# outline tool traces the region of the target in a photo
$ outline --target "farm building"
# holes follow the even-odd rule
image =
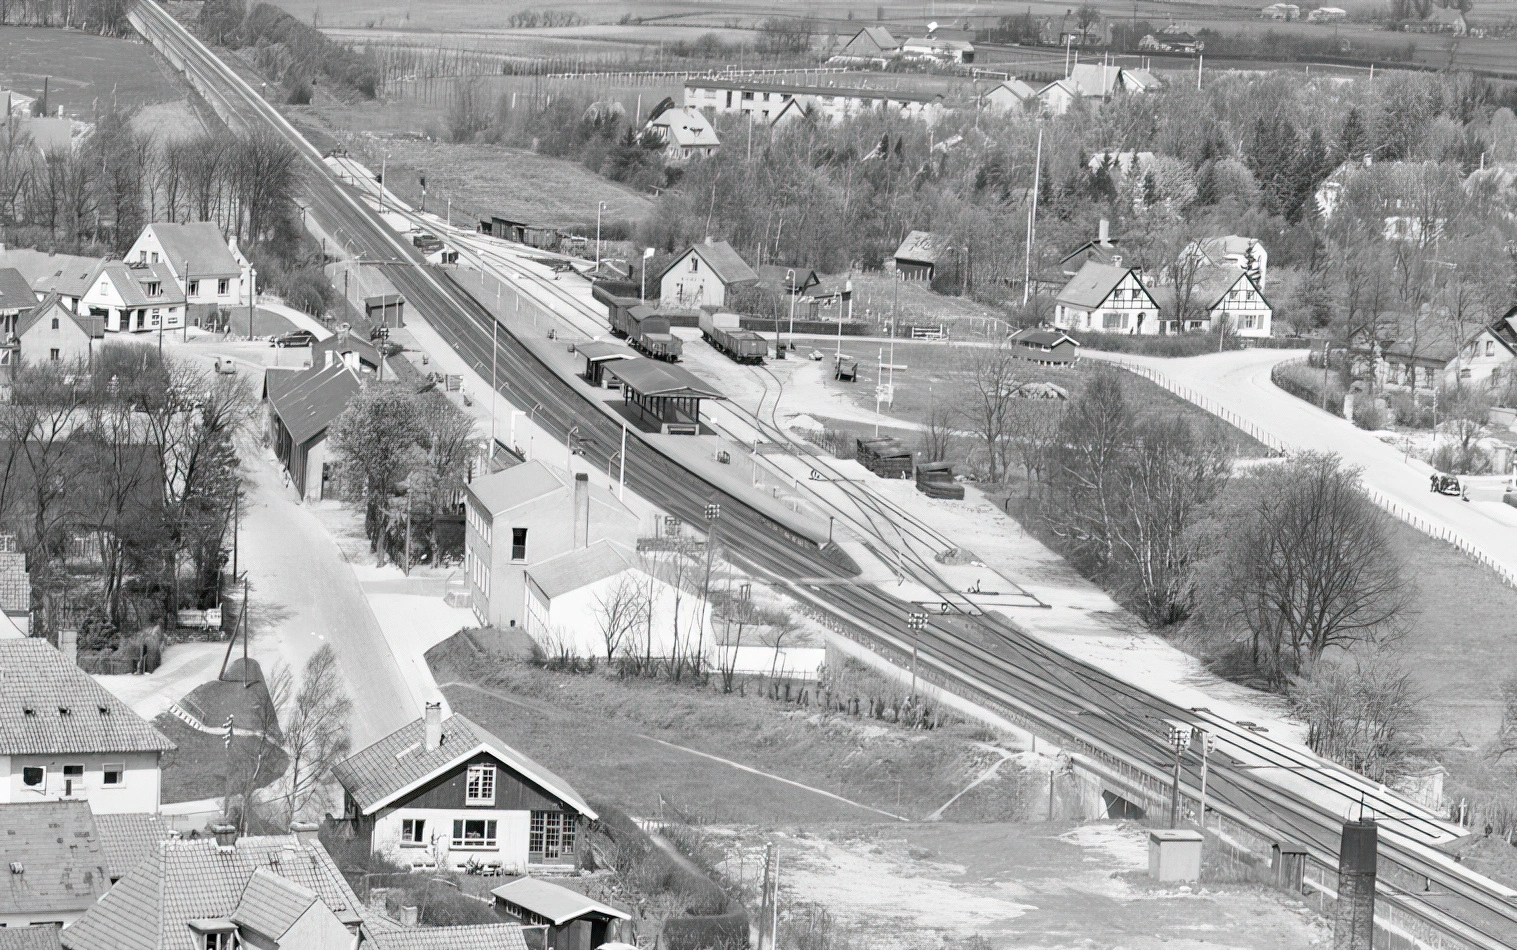
[[[908,280],[931,280],[940,254],[947,249],[945,238],[932,232],[913,230],[899,246],[890,261],[891,268]]]
[[[901,56],[936,61],[936,62],[969,64],[974,62],[975,49],[973,45],[967,41],[946,39],[934,36],[907,39],[901,46]]]
[[[736,287],[758,283],[759,276],[726,241],[714,241],[708,236],[704,243],[694,244],[670,263],[659,277],[662,306],[691,310],[703,306],[723,306],[729,291]]]
[[[792,84],[757,81],[702,78],[687,80],[684,91],[685,105],[712,114],[734,113],[751,115],[754,119],[771,122],[782,114],[791,99],[801,98],[811,99],[809,115],[835,123],[851,116],[868,112],[887,113],[934,122],[945,109],[943,96],[939,94],[855,87]]]
[[[901,44],[886,27],[879,26],[861,28],[839,51],[840,56],[876,59],[893,56],[900,52]]]
[[[1144,284],[1137,268],[1122,266],[1119,256],[1112,265],[1088,261],[1059,293],[1055,302],[1054,325],[1063,330],[1140,334],[1157,334],[1162,330],[1158,303]]]
[[[1018,358],[1050,365],[1068,365],[1078,360],[1079,343],[1062,332],[1039,328],[1022,328],[1007,338],[1012,347],[1012,354]]]
[[[681,161],[710,156],[720,147],[720,140],[708,117],[698,109],[687,107],[671,107],[655,114],[646,125],[646,130],[659,136],[666,144],[665,157],[671,161]]]

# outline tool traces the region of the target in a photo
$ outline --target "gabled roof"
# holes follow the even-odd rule
[[[60,928],[49,925],[13,926],[0,928],[0,950],[60,950]]]
[[[1060,331],[1029,327],[1021,329],[1012,334],[1007,338],[1011,341],[1051,347],[1066,342],[1078,346],[1082,344]]]
[[[62,254],[53,254],[28,248],[9,248],[0,253],[0,266],[14,268],[22,274],[35,293],[57,291],[67,296],[81,297],[91,288],[96,271],[106,263],[106,259]]]
[[[1058,303],[1086,310],[1092,310],[1100,306],[1129,274],[1137,275],[1134,268],[1112,266],[1088,260],[1076,275],[1066,284],[1057,297]],[[1151,303],[1154,298],[1149,294]]]
[[[25,914],[35,918],[87,909],[111,887],[106,858],[94,825],[89,804],[84,801],[47,801],[0,805],[0,854],[6,864],[20,867],[22,871],[0,865],[6,886],[0,888],[0,915]]]
[[[303,444],[325,432],[362,388],[362,383],[354,372],[344,364],[339,363],[329,367],[317,367],[291,372],[266,371],[265,395],[296,445]]]
[[[377,950],[527,950],[521,924],[503,922],[498,924],[468,925],[373,931],[369,934]]]
[[[944,238],[932,232],[917,230],[912,230],[893,254],[893,259],[919,263],[935,264],[945,242]]]
[[[0,639],[0,755],[105,753],[165,751],[175,748],[172,742],[103,687],[41,638]]]
[[[486,752],[550,795],[591,819],[599,817],[567,782],[462,715],[453,714],[441,723],[442,741],[436,749],[429,752],[424,749],[425,721],[419,718],[347,758],[333,769],[333,775],[366,815],[370,815],[402,795],[454,769],[479,752]]]
[[[147,307],[148,303],[145,288],[140,285],[137,274],[123,261],[107,261],[99,267],[90,283],[91,287],[97,285],[100,277],[104,276],[108,278],[127,307]]]
[[[1109,97],[1120,83],[1122,68],[1117,66],[1085,63],[1073,66],[1069,79],[1080,95]]]
[[[1027,83],[1017,78],[1013,77],[999,84],[987,92],[987,96],[992,95],[1003,89],[1020,102],[1036,96],[1037,92]]]
[[[363,907],[331,857],[318,842],[301,843],[294,835],[240,838],[228,851],[220,850],[213,838],[163,840],[151,856],[120,881],[63,934],[61,939],[66,950],[197,950],[198,944],[189,926],[190,921],[230,917],[238,908],[250,880],[262,868],[312,892],[346,925],[364,922]]]
[[[491,890],[497,899],[524,909],[552,921],[554,926],[560,926],[588,914],[601,914],[618,920],[630,920],[630,914],[570,889],[539,878],[523,877]]]
[[[905,40],[902,44],[902,48],[911,47],[922,50],[941,51],[956,51],[971,52],[974,48],[972,43],[966,41],[947,39],[935,37],[916,37]]]
[[[127,271],[138,287],[142,302],[137,306],[166,306],[185,303],[185,295],[180,289],[173,270],[167,262],[160,262],[143,265],[126,264]],[[158,296],[151,296],[148,291],[149,282],[156,282],[161,286]],[[120,262],[112,262],[108,266],[112,266]]]
[[[576,344],[576,352],[592,363],[599,363],[624,359],[638,358],[636,352],[621,344],[613,341],[598,341]]]
[[[228,918],[239,927],[277,942],[283,937],[317,900],[315,892],[260,866],[255,870],[246,885],[236,907]]]
[[[107,869],[112,880],[122,878],[158,850],[158,843],[176,836],[174,831],[160,816],[144,813],[95,814],[94,821],[107,861]]]
[[[668,109],[648,122],[648,128],[662,130],[672,144],[681,147],[715,147],[720,145],[720,140],[715,130],[703,112],[693,107]]]
[[[45,319],[57,318],[71,321],[93,339],[104,338],[104,318],[95,315],[75,313],[62,303],[60,296],[56,293],[50,293],[34,308],[20,317],[15,330],[15,335],[18,339],[24,337],[27,332]]]
[[[335,352],[340,356],[350,352],[356,354],[360,363],[375,369],[379,368],[382,358],[380,352],[373,344],[349,332],[345,338],[339,333],[313,343],[309,349],[312,368],[324,368],[326,364],[325,353],[329,351]]]
[[[880,26],[872,26],[861,29],[845,44],[845,48],[852,45],[861,37],[866,38],[882,51],[895,50],[900,47],[900,43],[887,28]]]
[[[38,302],[36,295],[22,273],[13,267],[0,267],[0,311],[8,312],[34,308]]]
[[[729,285],[756,282],[759,277],[726,241],[710,241],[694,244],[684,253],[675,258],[660,274],[660,279],[689,255],[693,253],[700,257],[725,285]]]
[[[1038,90],[1037,94],[1039,98],[1043,98],[1048,93],[1056,88],[1062,90],[1071,96],[1078,97],[1081,93],[1077,85],[1071,79],[1060,79],[1051,82]]]
[[[724,394],[702,379],[680,366],[651,359],[640,358],[618,362],[612,369],[616,377],[636,392],[646,396],[680,397],[710,399],[725,399]]]
[[[1162,83],[1154,73],[1146,69],[1128,69],[1124,68],[1122,72],[1122,82],[1142,90],[1160,87]],[[1173,38],[1171,42],[1193,43],[1194,39],[1187,36],[1185,39]]]
[[[583,588],[632,568],[635,564],[633,553],[622,546],[608,540],[602,540],[583,548],[566,552],[535,565],[528,570],[528,576],[549,600]]]
[[[188,274],[191,279],[208,278],[236,277],[240,275],[240,267],[218,225],[213,222],[176,223],[156,222],[148,226],[157,237],[173,273],[182,276],[187,261],[189,269]]]

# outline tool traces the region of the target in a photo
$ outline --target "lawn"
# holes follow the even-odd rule
[[[429,651],[428,660],[454,711],[467,716],[563,776],[587,798],[609,802],[633,815],[683,818],[692,822],[798,823],[829,820],[879,822],[884,816],[662,744],[683,746],[752,767],[898,815],[917,819],[935,810],[995,761],[994,754],[973,743],[986,733],[962,724],[924,732],[770,701],[755,695],[725,695],[715,689],[603,676],[562,674],[492,658],[480,660],[462,638],[455,638]],[[1000,801],[975,801],[973,817],[1010,818],[1022,813],[1019,784],[1009,775]]]
[[[258,750],[259,738],[235,736],[229,751],[220,735],[209,735],[192,729],[169,713],[162,713],[154,721],[154,726],[175,743],[176,749],[164,754],[162,762],[162,800],[164,804],[222,797],[228,793],[228,765],[233,771],[232,791],[245,787],[244,781]],[[281,749],[269,746],[253,785],[258,788],[265,787],[283,775],[287,766],[287,758]]]
[[[234,717],[235,727],[245,729],[261,729],[264,710],[268,703],[268,692],[263,682],[256,677],[247,688],[240,680],[232,682],[214,681],[202,684],[178,702],[182,707],[196,715],[206,724],[219,728],[229,716]]]
[[[0,85],[28,95],[40,96],[47,78],[49,104],[54,112],[61,105],[66,113],[86,118],[114,103],[121,109],[185,100],[190,93],[165,62],[158,58],[148,44],[58,29],[0,26]]]

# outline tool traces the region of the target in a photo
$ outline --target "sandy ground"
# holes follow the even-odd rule
[[[1264,950],[1326,946],[1331,929],[1298,901],[1254,885],[1157,885],[1147,880],[1147,829],[1129,823],[1069,824],[980,824],[926,823],[907,827],[851,828],[772,836],[781,843],[781,917],[804,917],[808,905],[824,907],[855,946],[895,950],[942,947],[979,935],[993,947],[1085,948],[1246,948]],[[762,875],[764,835],[750,830],[728,829],[711,837],[725,851],[724,871],[756,887]]]

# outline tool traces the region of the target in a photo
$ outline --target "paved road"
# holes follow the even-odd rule
[[[285,486],[266,449],[248,444],[243,449],[248,477],[240,540],[240,568],[248,571],[251,589],[252,654],[264,664],[287,662],[297,676],[306,659],[326,641],[335,648],[354,708],[352,723],[354,748],[362,748],[421,715],[351,566],[315,514],[296,503],[293,489]]]

